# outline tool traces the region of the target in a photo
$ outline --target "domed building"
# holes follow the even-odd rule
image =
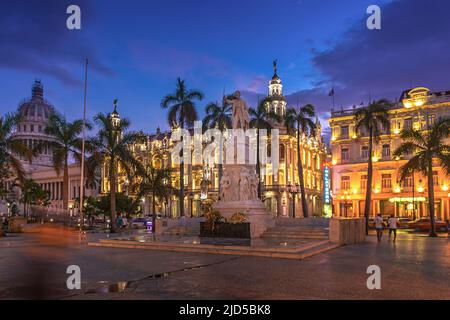
[[[55,139],[45,133],[45,129],[50,116],[56,112],[56,109],[48,102],[44,98],[44,89],[41,81],[36,80],[32,87],[31,97],[20,103],[17,111],[21,117],[20,121],[17,126],[13,138],[21,141],[31,148],[43,141],[51,141]],[[43,189],[50,192],[50,204],[48,207],[49,213],[68,213],[63,207],[62,191],[63,189],[63,172],[57,174],[53,165],[52,152],[51,148],[46,147],[42,150],[40,154],[33,158],[31,164],[26,158],[21,158],[26,174],[27,179],[31,179],[40,184]],[[68,169],[69,177],[69,212],[74,214],[77,210],[76,198],[80,197],[81,175],[80,163],[75,162],[70,164]],[[84,193],[86,197],[91,196],[96,196],[98,193],[97,188],[91,186],[86,188]],[[14,184],[14,178],[6,182],[6,186],[7,190],[11,190]],[[0,211],[6,211],[0,202]]]
[[[29,147],[32,148],[41,142],[51,140],[52,138],[45,134],[45,129],[48,119],[55,111],[54,107],[44,99],[44,91],[42,83],[38,80],[36,80],[33,85],[31,98],[27,99],[20,104],[18,109],[21,119],[14,134],[14,139],[20,140]],[[24,158],[23,164],[28,174],[34,171],[42,169],[47,169],[52,166],[52,152],[49,148],[45,148],[37,157],[33,158],[32,165]]]

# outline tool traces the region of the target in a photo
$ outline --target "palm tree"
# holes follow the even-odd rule
[[[25,157],[28,161],[32,162],[33,152],[20,140],[15,140],[12,135],[14,128],[20,120],[20,116],[17,114],[13,114],[8,113],[4,117],[0,117],[0,178],[3,180],[9,178],[12,172],[22,184],[25,180],[25,171],[19,157],[21,156]]]
[[[206,115],[203,121],[203,125],[204,129],[210,128],[216,128],[222,132],[232,127],[232,122],[231,116],[232,110],[232,106],[223,99],[222,104],[216,103],[211,103],[206,106]],[[219,148],[219,163],[218,167],[219,183],[219,195],[220,193],[220,183],[223,173],[223,147],[222,145],[223,141],[221,141]]]
[[[21,187],[22,191],[21,197],[21,201],[24,205],[24,213],[25,217],[28,217],[28,209],[29,205],[33,205],[37,204],[42,206],[46,206],[49,204],[50,192],[44,189],[37,183],[31,179],[26,179]]]
[[[165,198],[166,200],[169,195],[171,188],[170,182],[171,178],[171,170],[168,168],[157,168],[150,164],[145,167],[145,172],[140,183],[139,188],[139,199],[143,196],[147,195],[151,195],[152,201],[152,233],[155,234],[156,228],[156,198],[161,199]]]
[[[168,122],[170,126],[182,129],[192,127],[194,123],[198,118],[198,116],[194,100],[203,100],[204,94],[197,90],[188,90],[186,86],[185,81],[178,77],[176,85],[176,88],[174,92],[165,96],[161,102],[161,107],[164,109],[169,109],[168,118]],[[180,149],[180,188],[179,192],[180,212],[180,216],[184,216],[184,172],[183,149]]]
[[[368,106],[357,110],[355,114],[356,124],[355,129],[358,133],[362,129],[366,130],[369,135],[369,150],[367,178],[367,182],[364,213],[366,221],[366,234],[368,234],[369,228],[368,224],[370,212],[372,188],[373,164],[372,158],[373,156],[373,142],[378,143],[380,136],[382,133],[381,127],[389,127],[390,123],[388,117],[388,110],[389,102],[384,99],[379,99],[381,100],[371,102]]]
[[[292,108],[287,110],[285,118],[285,125],[289,133],[296,136],[297,149],[298,177],[300,186],[301,202],[303,215],[305,218],[308,217],[308,208],[305,189],[303,173],[303,167],[300,149],[300,145],[301,135],[303,132],[306,135],[311,134],[315,129],[315,123],[310,119],[315,116],[315,108],[312,104],[308,104],[298,109]],[[295,211],[294,216],[295,218]]]
[[[433,170],[433,159],[437,159],[439,164],[445,171],[448,176],[450,173],[450,146],[446,140],[450,135],[450,118],[442,118],[425,131],[420,131],[413,128],[402,131],[401,136],[404,142],[394,151],[393,156],[396,157],[413,155],[405,164],[400,167],[400,181],[402,181],[413,172],[418,171],[428,178],[428,203],[431,225],[429,235],[431,237],[436,237],[434,195]]]
[[[68,122],[64,116],[54,113],[49,117],[48,122],[44,131],[47,135],[51,136],[53,139],[49,141],[45,141],[38,145],[38,149],[41,149],[46,146],[50,147],[53,154],[52,158],[53,166],[58,176],[63,169],[63,188],[62,192],[63,200],[63,208],[68,210],[69,194],[69,175],[68,173],[69,161],[71,157],[75,158],[77,161],[81,161],[81,155],[82,139],[79,137],[83,129],[83,120],[79,119],[75,120],[72,122]],[[91,129],[92,127],[90,123],[86,123],[86,128]]]
[[[129,181],[133,181],[134,174],[141,174],[144,170],[142,164],[136,157],[132,149],[135,144],[141,143],[145,143],[146,139],[145,135],[140,132],[127,132],[131,122],[127,119],[118,119],[117,106],[117,98],[114,102],[115,106],[114,112],[111,114],[98,113],[94,118],[95,123],[98,125],[99,129],[96,136],[89,139],[87,145],[87,149],[92,154],[87,160],[88,167],[95,172],[94,168],[101,168],[104,164],[107,169],[110,183],[110,196],[111,226],[111,230],[115,232],[116,214],[117,176],[119,172],[119,166],[126,174]]]
[[[282,118],[280,116],[269,110],[268,105],[269,101],[268,97],[258,102],[257,109],[251,108],[249,110],[250,121],[249,126],[256,129],[257,135],[256,137],[257,141],[257,159],[256,170],[259,182],[258,183],[258,197],[261,198],[261,188],[260,165],[260,143],[259,138],[260,134],[260,130],[264,129],[268,130],[272,128],[272,121],[280,122]]]

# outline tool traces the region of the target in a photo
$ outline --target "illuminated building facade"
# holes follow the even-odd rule
[[[262,197],[268,208],[275,216],[294,217],[293,211],[295,206],[295,217],[302,217],[298,178],[296,140],[294,136],[288,135],[283,123],[273,123],[273,127],[280,130],[279,169],[278,174],[263,174],[262,179]],[[301,147],[307,201],[309,208],[309,214],[319,216],[323,215],[323,165],[326,155],[326,148],[321,136],[322,132],[320,122],[316,120],[317,128],[314,135],[310,137],[302,136]],[[186,164],[185,169],[185,195],[184,204],[186,216],[199,216],[201,212],[201,203],[207,199],[218,201],[219,179],[218,166],[196,165]],[[158,129],[156,133],[148,136],[147,145],[136,146],[136,152],[143,161],[151,162],[155,168],[172,167],[172,184],[175,189],[180,188],[179,165],[174,165],[171,156],[174,145],[171,139],[172,132],[162,132]],[[269,101],[266,107],[281,116],[285,116],[287,104],[282,89],[282,82],[275,70],[275,74],[269,83]],[[174,192],[168,201],[158,200],[156,204],[157,211],[163,215],[175,217],[179,215],[179,201],[178,192]],[[123,172],[119,176],[118,191],[127,193],[130,184]],[[109,186],[108,177],[104,169],[102,175],[102,193],[109,193]],[[145,213],[151,212],[152,205],[150,198],[142,199]],[[265,172],[270,172],[263,164],[260,171]]]
[[[404,159],[393,159],[392,154],[401,143],[400,132],[404,129],[412,127],[423,131],[441,117],[450,117],[450,91],[440,92],[431,92],[428,88],[419,87],[411,90],[404,91],[399,100],[390,107],[389,111],[390,127],[381,128],[382,132],[379,143],[374,145],[374,151],[372,155],[368,155],[368,132],[355,132],[355,109],[332,112],[329,122],[332,132],[331,138],[333,195],[333,211],[336,216],[363,216],[367,183],[367,165],[368,157],[372,156],[373,162],[373,178],[371,212],[372,216],[378,213],[385,215],[394,214],[398,216],[415,218],[428,216],[428,208],[427,179],[418,172],[399,183],[399,168],[408,160]],[[450,178],[446,177],[442,168],[436,163],[433,169],[436,217],[444,220],[450,218],[450,195],[449,190]]]

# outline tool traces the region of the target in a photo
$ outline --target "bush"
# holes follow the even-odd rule
[[[241,212],[236,212],[238,213],[233,214],[231,218],[231,223],[236,224],[244,223],[247,219],[246,215],[245,214]]]

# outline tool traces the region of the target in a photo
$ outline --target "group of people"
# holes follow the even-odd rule
[[[117,220],[117,225],[119,229],[127,229],[128,225],[129,225],[128,220],[126,216],[118,215]]]
[[[394,234],[393,242],[394,241],[395,242],[397,235],[397,229],[399,226],[399,220],[393,213],[388,219],[387,224],[389,231],[389,240],[391,239],[391,235]],[[381,214],[379,212],[375,218],[374,223],[377,235],[378,242],[380,242],[382,238],[384,228],[386,224],[383,219]]]

